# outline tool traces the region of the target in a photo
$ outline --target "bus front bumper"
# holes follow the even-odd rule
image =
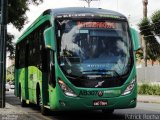
[[[119,109],[132,108],[136,107],[137,98],[137,94],[136,90],[133,90],[130,94],[123,96],[122,95],[118,97],[108,98],[99,98],[101,97],[97,98],[96,96],[96,98],[82,97],[84,98],[80,97],[70,97],[63,95],[59,96],[58,98],[59,98],[57,102],[60,102],[57,105],[59,106],[55,107],[59,109],[57,110],[93,110],[110,109]],[[96,106],[94,105],[94,101],[103,101],[107,102],[107,105],[103,106]]]

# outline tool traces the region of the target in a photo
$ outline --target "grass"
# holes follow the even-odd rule
[[[143,94],[146,95],[160,95],[160,85],[153,85],[145,84],[141,84],[143,85],[138,85],[138,94],[142,94],[143,96]]]

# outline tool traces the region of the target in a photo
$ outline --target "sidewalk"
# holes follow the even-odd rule
[[[24,111],[20,111],[17,107],[12,105],[8,103],[6,103],[5,108],[0,108],[0,114],[28,114]]]
[[[6,107],[4,108],[0,108],[0,120],[36,120],[34,119],[26,112],[22,110],[15,106],[8,103],[6,103]]]
[[[51,119],[45,116],[41,115],[41,113],[30,109],[25,108],[24,110],[21,106],[16,107],[18,106],[14,105],[11,105],[10,103],[6,102],[6,107],[4,108],[0,108],[0,120],[51,120]]]
[[[138,95],[137,101],[139,102],[150,103],[159,103],[160,105],[160,96],[148,95]]]

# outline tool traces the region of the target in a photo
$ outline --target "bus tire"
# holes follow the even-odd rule
[[[41,114],[47,116],[48,114],[48,109],[46,108],[42,105],[40,111],[41,109]]]
[[[37,93],[37,105],[40,109],[41,114],[44,115],[48,115],[48,109],[44,107],[43,103],[42,102],[42,98],[40,92],[40,90],[38,90]]]
[[[19,87],[20,89],[19,90],[19,94],[20,98],[19,96],[21,104],[22,107],[26,107],[27,105],[25,100],[23,100],[22,95],[21,86]]]
[[[107,115],[112,115],[114,111],[114,109],[103,109],[102,112]]]

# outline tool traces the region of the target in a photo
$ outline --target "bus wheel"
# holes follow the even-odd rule
[[[21,106],[24,107],[28,106],[27,105],[25,100],[23,100],[22,96],[21,87],[19,91]]]
[[[38,99],[37,103],[40,109],[42,115],[48,115],[48,109],[44,107],[43,103],[42,102],[42,98],[39,92]]]
[[[114,111],[114,109],[103,109],[102,112],[107,115],[112,115]]]

